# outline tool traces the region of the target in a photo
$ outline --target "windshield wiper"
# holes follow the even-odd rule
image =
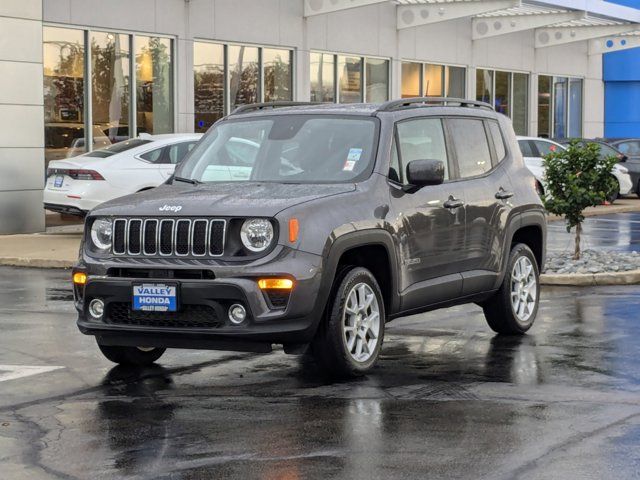
[[[200,181],[193,179],[181,177],[173,177],[173,181],[178,181],[191,184],[193,185],[197,185],[201,183]]]

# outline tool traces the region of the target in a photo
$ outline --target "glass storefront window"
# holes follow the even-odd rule
[[[232,112],[237,106],[254,103],[258,102],[260,97],[259,86],[259,49],[255,47],[231,45],[228,47],[229,65],[229,86],[231,109]]]
[[[310,100],[313,102],[335,102],[335,56],[330,54],[311,52],[310,57],[310,81],[311,91]]]
[[[582,137],[582,79],[572,78],[569,81],[569,106],[568,110],[569,114],[569,137],[574,138]]]
[[[481,101],[492,104],[493,102],[493,71],[484,69],[476,69],[476,100]]]
[[[166,38],[139,36],[135,36],[136,83],[136,103],[137,107],[136,116],[138,132],[144,132],[152,134],[173,133],[173,82],[171,40]]]
[[[263,49],[262,55],[264,82],[264,102],[283,100],[292,100],[292,82],[291,59],[291,51],[283,49]]]
[[[440,97],[444,96],[443,85],[443,65],[424,64],[424,71],[423,86],[424,96],[433,96]]]
[[[224,69],[224,46],[220,44],[198,42],[194,42],[194,107],[195,121],[194,128],[195,132],[204,132],[216,121],[224,115],[225,91],[224,84],[225,80]]]
[[[465,85],[466,71],[465,67],[457,67],[445,66],[445,80],[446,90],[445,95],[446,97],[461,98],[466,98],[465,90],[466,91]]]
[[[339,103],[355,103],[362,102],[362,57],[338,56],[338,63]]]
[[[510,117],[511,115],[511,104],[510,100],[511,94],[511,73],[500,71],[494,72],[495,78],[494,106],[496,111]]]
[[[84,32],[80,30],[52,27],[43,27],[43,34],[44,104],[45,158],[47,165],[49,161],[75,156],[85,151],[84,136],[84,94],[85,90],[84,75]]]
[[[538,114],[538,136],[545,138],[551,138],[551,103],[552,77],[540,75],[538,78],[538,108],[537,106]]]
[[[377,103],[386,102],[389,98],[389,64],[388,60],[380,59],[366,58],[365,65],[366,72],[365,76],[366,80],[366,89],[365,96],[366,102]]]
[[[514,130],[517,135],[527,135],[528,130],[527,126],[528,110],[528,75],[521,73],[514,73],[512,82],[513,86],[513,94],[512,119]]]
[[[567,117],[567,77],[554,77],[553,82],[553,103],[554,107],[553,124],[553,137],[559,139],[565,138],[567,135],[566,123]]]
[[[90,36],[91,54],[91,79],[93,139],[93,149],[103,148],[129,138],[129,103],[130,87],[129,83],[130,55],[129,35],[103,32],[91,32]]]
[[[401,66],[402,83],[401,90],[401,94],[402,98],[421,97],[421,80],[422,64],[413,62],[403,62]]]

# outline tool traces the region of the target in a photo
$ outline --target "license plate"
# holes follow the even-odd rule
[[[146,283],[133,285],[133,310],[142,311],[169,312],[173,312],[177,311],[177,285]]]
[[[63,186],[63,182],[64,178],[63,176],[56,176],[54,182],[54,186],[55,188],[59,188]]]

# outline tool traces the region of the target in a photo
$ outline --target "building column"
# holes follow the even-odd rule
[[[43,203],[43,188],[45,179],[44,162],[44,129],[42,27],[42,0],[23,0],[19,2],[0,2],[0,116],[0,234],[25,233],[43,231],[45,226]]]

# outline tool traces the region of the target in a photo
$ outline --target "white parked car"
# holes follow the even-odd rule
[[[47,169],[47,178],[44,193],[44,205],[47,210],[83,216],[90,210],[99,204],[118,197],[156,187],[166,181],[173,173],[176,166],[201,138],[202,134],[179,134],[149,135],[143,134],[139,137],[128,140],[72,158],[50,162]]]
[[[565,147],[553,141],[543,138],[518,136],[517,138],[524,160],[525,164],[535,177],[537,181],[537,188],[540,194],[543,195],[546,187],[545,174],[542,157],[557,150],[564,150]],[[612,174],[616,179],[618,183],[618,190],[613,192],[608,200],[612,203],[621,195],[629,194],[632,190],[632,182],[627,168],[619,164],[615,164],[612,170]]]

